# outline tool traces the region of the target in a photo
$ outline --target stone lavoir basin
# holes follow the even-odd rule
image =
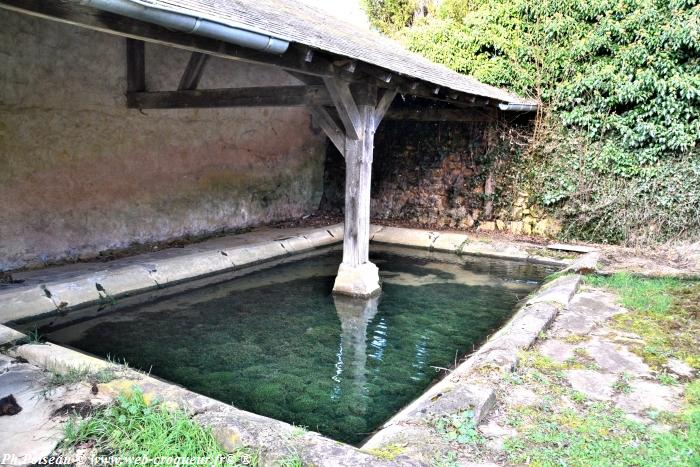
[[[517,304],[556,268],[530,263],[445,254],[393,247],[374,247],[370,259],[379,266],[382,283],[382,295],[371,299],[354,299],[330,294],[342,253],[336,249],[322,251],[306,258],[261,269],[227,281],[163,297],[151,296],[145,303],[112,303],[96,309],[25,323],[21,330],[37,329],[49,341],[103,357],[113,358],[202,394],[248,411],[305,427],[342,442],[358,444],[420,394],[466,354],[471,352],[513,315]]]

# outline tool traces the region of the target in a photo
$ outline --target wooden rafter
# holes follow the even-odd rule
[[[260,52],[200,36],[170,30],[160,26],[101,11],[85,6],[81,0],[46,1],[42,0],[0,0],[0,8],[11,10],[107,33],[119,35],[127,38],[127,85],[129,106],[141,108],[191,108],[278,105],[335,105],[349,136],[357,137],[360,130],[357,108],[348,97],[350,83],[365,83],[385,90],[375,111],[378,112],[374,121],[379,122],[391,102],[391,94],[402,93],[450,102],[455,107],[477,107],[496,103],[475,96],[459,95],[448,89],[439,88],[429,83],[390,73],[380,67],[331,56],[298,44],[291,44],[289,50],[281,56]],[[211,55],[223,58],[278,67],[288,72],[312,87],[324,82],[337,92],[326,96],[321,89],[291,90],[280,88],[270,91],[261,88],[256,90],[264,93],[259,96],[250,95],[249,90],[206,90],[199,92],[185,92],[195,90],[207,60]],[[146,93],[144,41],[176,47],[194,52],[180,81],[180,91]],[[431,121],[469,121],[470,117],[456,109],[428,111],[418,114],[407,111],[389,111],[387,118],[404,118]]]
[[[322,85],[324,84],[322,79],[316,76],[310,75],[288,70],[286,70],[287,73],[303,83],[309,85]]]
[[[393,109],[388,111],[383,119],[388,120],[407,120],[429,122],[476,122],[495,121],[497,118],[497,111],[482,111],[478,109],[453,109],[426,108],[422,109]]]

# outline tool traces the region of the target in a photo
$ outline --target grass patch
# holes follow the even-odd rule
[[[583,369],[598,370],[599,368],[595,361],[585,348],[576,348],[572,351],[574,355],[565,361],[567,369]]]
[[[700,466],[700,381],[696,379],[685,386],[685,408],[681,413],[659,412],[646,414],[651,418],[670,427],[670,432],[661,432],[632,420],[611,403],[590,401],[585,395],[572,390],[560,392],[562,367],[590,366],[590,356],[582,351],[575,351],[573,358],[561,365],[533,350],[522,354],[522,367],[518,370],[525,382],[542,397],[536,405],[513,408],[506,416],[506,423],[517,430],[519,434],[505,441],[504,449],[510,463],[540,466]],[[700,337],[699,314],[700,284],[669,279],[642,279],[626,275],[606,277],[589,276],[585,279],[591,285],[608,288],[616,292],[630,312],[614,317],[613,324],[616,328],[639,334],[644,343],[629,345],[653,366],[660,367],[672,356],[696,364],[700,353]],[[623,373],[612,386],[617,393],[629,393],[631,376]],[[662,384],[682,384],[671,375],[660,371],[658,378]],[[575,404],[566,404],[567,398]]]
[[[304,436],[308,433],[308,430],[306,426],[295,425],[294,424],[290,433],[290,437],[293,439],[297,439],[300,438]]]
[[[95,412],[90,419],[79,421],[74,418],[66,425],[64,444],[67,449],[85,441],[94,443],[95,454],[102,455],[133,457],[209,457],[208,465],[258,465],[257,453],[244,447],[233,453],[227,453],[214,438],[210,430],[199,425],[190,419],[184,412],[171,410],[156,402],[148,405],[140,391],[134,390],[128,395],[122,395],[111,405]]]
[[[571,271],[561,270],[548,275],[544,278],[543,283],[544,284],[548,284],[560,278],[568,276],[573,274],[573,272]]]
[[[660,383],[664,385],[671,386],[673,386],[678,385],[678,381],[676,377],[672,375],[665,372],[661,372],[658,376],[657,378]]]
[[[432,460],[431,467],[459,467],[458,456],[455,451],[449,451],[447,453]]]
[[[465,410],[455,414],[439,417],[434,424],[435,429],[446,441],[454,441],[464,444],[479,444],[483,442],[483,436],[478,432],[473,410]]]
[[[545,374],[549,374],[566,369],[567,365],[563,363],[560,363],[543,354],[536,350],[530,350],[528,351],[524,351],[519,354],[522,366],[535,369]]]
[[[690,383],[686,386],[685,393],[685,398],[687,403],[691,406],[697,406],[698,409],[700,409],[700,380],[696,380]]]
[[[700,283],[667,278],[655,279],[640,278],[626,274],[616,274],[608,277],[594,276],[585,277],[588,284],[613,290],[620,296],[622,304],[631,311],[612,318],[613,326],[621,330],[638,334],[645,343],[629,344],[631,350],[643,358],[645,362],[657,370],[661,370],[669,358],[673,357],[682,360],[695,369],[700,369]]]
[[[507,440],[503,446],[511,463],[541,466],[586,466],[590,465],[603,466],[623,465],[646,466],[696,466],[700,455],[700,408],[691,406],[684,418],[684,424],[667,433],[660,433],[627,418],[623,412],[611,405],[603,403],[594,403],[579,412],[565,407],[555,412],[532,410],[521,413],[518,428],[521,435]]]
[[[608,276],[586,276],[585,281],[590,285],[612,289],[619,294],[623,306],[631,310],[648,313],[665,314],[669,312],[673,303],[673,297],[671,292],[687,287],[688,283],[677,279],[669,278],[650,279],[642,278],[625,273],[619,273]]]
[[[82,382],[96,384],[107,383],[119,377],[119,373],[124,369],[117,366],[110,366],[96,371],[88,367],[70,368],[64,372],[51,372],[42,390],[41,395],[45,397],[53,392],[57,388],[63,386],[68,386]]]
[[[566,343],[574,345],[577,344],[589,341],[590,339],[590,335],[570,334],[563,338],[562,340]]]
[[[26,338],[23,340],[28,344],[40,344],[44,343],[44,338],[42,337],[44,336],[39,333],[38,329],[34,329],[26,333]]]
[[[106,383],[116,378],[116,370],[111,368],[106,368],[94,371],[89,368],[70,368],[66,373],[51,373],[48,383],[48,386],[55,387],[74,384],[85,381],[85,382],[98,383]]]
[[[405,450],[405,446],[397,444],[390,444],[381,448],[377,448],[368,450],[367,452],[381,459],[390,461],[394,460],[397,456],[401,455]]]
[[[279,467],[303,467],[303,463],[301,458],[297,453],[293,453],[288,456],[281,459],[277,461],[276,465]]]
[[[613,383],[612,387],[615,392],[623,394],[629,394],[632,390],[630,382],[632,378],[628,373],[624,372],[619,374],[617,380]]]

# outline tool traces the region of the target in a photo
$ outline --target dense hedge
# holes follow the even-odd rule
[[[464,0],[443,0],[428,17],[414,22],[397,34],[410,48],[438,62],[487,82],[542,99],[544,110],[540,120],[541,128],[521,164],[510,168],[531,174],[523,179],[538,202],[557,211],[565,221],[564,235],[591,240],[630,243],[644,243],[700,235],[700,8],[697,0]],[[377,1],[386,6],[397,0]]]

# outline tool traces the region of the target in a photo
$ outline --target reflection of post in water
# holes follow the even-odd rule
[[[367,346],[366,342],[367,328],[369,323],[377,313],[379,301],[379,296],[371,298],[357,298],[335,294],[333,298],[336,309],[341,325],[342,334],[336,361],[336,371],[333,379],[335,383],[333,390],[332,399],[338,399],[341,395],[341,383],[349,390],[348,383],[353,387],[352,391],[354,395],[363,396],[365,392],[366,376]]]

